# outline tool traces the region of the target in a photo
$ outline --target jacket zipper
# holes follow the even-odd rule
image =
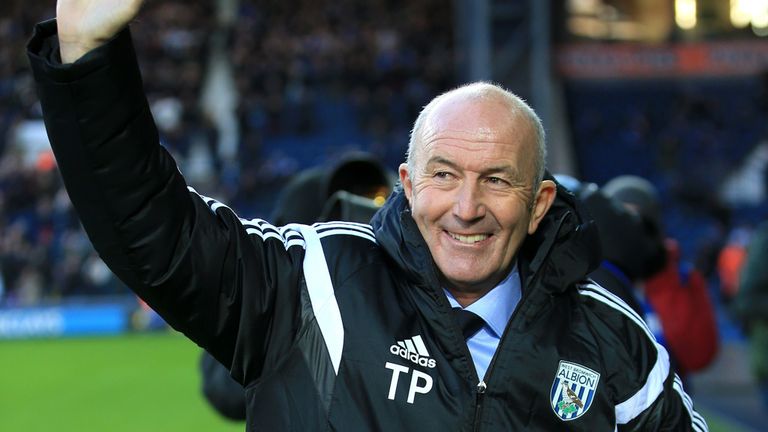
[[[470,373],[469,379],[474,378],[478,383],[475,388],[475,411],[473,419],[473,431],[477,431],[479,427],[479,418],[480,408],[482,405],[482,401],[487,387],[484,381],[478,376],[471,353],[466,343],[461,336],[461,332],[457,331],[458,337],[463,343],[460,345],[463,349],[464,355],[468,360],[470,365],[469,369]],[[435,300],[442,309],[450,311],[452,308],[445,295],[433,295],[433,300]]]
[[[507,339],[511,338],[510,334],[512,326],[523,304],[528,301],[531,295],[531,291],[523,292],[524,293],[507,324],[494,354],[485,375],[482,379],[478,376],[478,383],[476,387],[476,404],[473,425],[473,431],[476,432],[480,431],[481,418],[481,414],[483,406],[483,401],[487,388],[486,380],[490,381],[497,358],[503,344],[507,343]],[[471,361],[472,358],[467,347],[467,352]],[[523,281],[521,279],[521,289]],[[530,284],[535,286],[535,283]]]
[[[487,386],[484,380],[480,380],[476,388],[476,403],[475,414],[473,424],[473,431],[475,432],[479,431],[480,427],[480,416],[482,408],[483,401]]]
[[[480,431],[481,417],[484,397],[487,390],[486,377],[490,380],[496,361],[497,355],[508,336],[513,323],[520,310],[522,305],[528,300],[531,294],[530,290],[522,292],[521,298],[507,324],[494,354],[484,377],[480,378],[475,370],[472,356],[465,340],[462,345],[466,358],[469,359],[471,366],[471,371],[474,371],[474,376],[478,383],[475,388],[475,410],[472,430],[476,432]],[[428,290],[433,300],[437,301],[439,307],[449,310],[452,309],[446,297],[437,295],[435,290]],[[521,291],[523,288],[524,281],[521,276]],[[561,225],[556,229],[559,231]],[[534,275],[534,280],[538,277]],[[534,286],[533,279],[531,285]]]

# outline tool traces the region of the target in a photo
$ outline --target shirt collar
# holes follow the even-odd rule
[[[509,275],[500,283],[482,297],[470,305],[465,309],[474,313],[481,317],[489,328],[500,338],[520,299],[521,295],[521,283],[517,263],[516,263]],[[444,290],[450,304],[454,308],[461,308],[461,306],[449,291],[445,289]]]

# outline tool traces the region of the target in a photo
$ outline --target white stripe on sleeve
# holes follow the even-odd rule
[[[665,348],[657,343],[644,321],[619,298],[597,284],[586,284],[579,289],[580,294],[592,298],[625,315],[643,331],[657,350],[656,362],[647,377],[644,385],[632,397],[615,406],[616,424],[624,424],[628,423],[653,404],[653,403],[663,391],[664,382],[670,372],[669,356]]]
[[[641,389],[628,399],[615,407],[616,421],[619,425],[628,423],[653,404],[662,392],[665,380],[669,374],[669,357],[667,352],[661,345],[655,344],[658,352],[656,363],[648,375],[646,382]]]
[[[336,374],[338,374],[342,355],[344,339],[344,329],[340,312],[320,239],[315,229],[307,225],[291,224],[291,228],[301,232],[307,245],[303,264],[304,276],[313,310],[316,319],[332,362]]]

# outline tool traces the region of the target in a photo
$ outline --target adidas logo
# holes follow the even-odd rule
[[[421,366],[425,367],[434,368],[436,365],[436,360],[429,358],[429,354],[423,341],[420,335],[417,335],[411,338],[401,341],[397,341],[396,344],[391,345],[390,350],[391,354],[399,356]]]

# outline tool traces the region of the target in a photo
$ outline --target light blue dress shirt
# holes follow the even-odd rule
[[[521,298],[521,283],[517,263],[514,268],[502,282],[465,309],[479,315],[484,321],[484,326],[473,336],[466,341],[473,360],[478,376],[482,380],[485,376],[487,370],[508,322]],[[455,308],[462,308],[450,292],[444,289],[450,305]]]

